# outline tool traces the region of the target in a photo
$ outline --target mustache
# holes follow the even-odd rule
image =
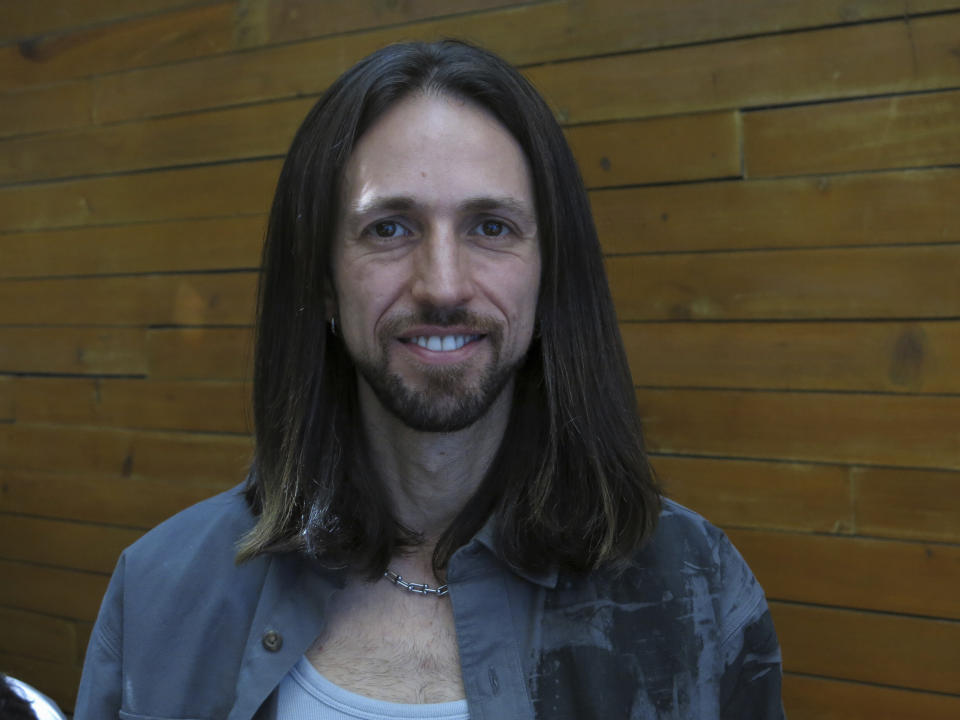
[[[395,337],[401,334],[410,327],[425,325],[440,327],[451,327],[468,328],[474,333],[480,335],[489,335],[494,342],[501,337],[503,330],[500,324],[495,319],[475,313],[461,307],[449,308],[445,307],[425,306],[415,311],[402,314],[389,319],[383,326],[381,331],[384,337]]]

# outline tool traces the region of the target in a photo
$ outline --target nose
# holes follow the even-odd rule
[[[413,298],[419,303],[436,307],[461,307],[472,297],[473,286],[470,270],[469,252],[452,231],[433,232],[420,243],[415,252],[415,274],[412,287]]]

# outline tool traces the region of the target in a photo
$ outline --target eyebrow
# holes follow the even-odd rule
[[[499,210],[505,210],[517,216],[522,221],[536,226],[535,216],[530,207],[510,196],[493,197],[489,196],[468,197],[457,205],[458,212],[491,212]],[[368,201],[351,204],[349,208],[349,215],[354,218],[384,212],[403,212],[412,210],[422,206],[413,196],[387,196],[373,198]]]

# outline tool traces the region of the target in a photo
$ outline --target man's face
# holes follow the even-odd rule
[[[515,139],[491,115],[474,104],[454,98],[416,93],[393,106],[358,142],[345,170],[333,257],[335,300],[339,333],[361,376],[387,410],[413,429],[446,433],[464,428],[480,418],[511,381],[530,344],[534,328],[540,273],[540,255],[532,181],[524,154]]]

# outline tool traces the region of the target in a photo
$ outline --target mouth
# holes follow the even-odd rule
[[[448,335],[424,335],[405,337],[399,338],[400,342],[408,344],[414,344],[424,349],[434,352],[450,352],[458,350],[469,344],[476,342],[486,336],[478,334],[450,334]]]

